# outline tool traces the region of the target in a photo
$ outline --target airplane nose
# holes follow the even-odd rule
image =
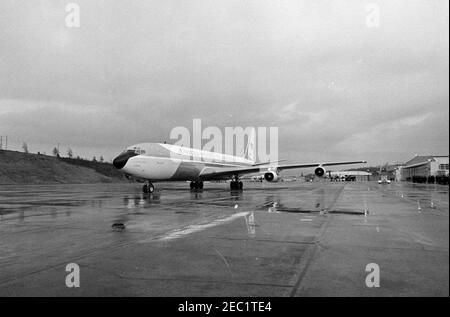
[[[132,151],[128,151],[124,153],[123,153],[116,157],[113,161],[113,165],[118,169],[122,169],[126,164],[129,159],[130,158],[134,156],[139,155]]]

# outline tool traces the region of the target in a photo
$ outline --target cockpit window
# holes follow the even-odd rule
[[[134,147],[131,149],[127,150],[127,152],[132,152],[138,154],[138,155],[145,154],[145,150],[142,149],[138,147]]]

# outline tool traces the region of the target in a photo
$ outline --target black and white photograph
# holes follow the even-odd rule
[[[449,297],[449,1],[441,0],[0,0],[0,298],[51,297],[131,297],[172,298],[167,312],[194,312],[205,315],[221,312],[280,312],[277,297],[294,301],[306,297]]]

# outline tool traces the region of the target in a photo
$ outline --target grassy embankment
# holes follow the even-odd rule
[[[80,159],[58,158],[46,155],[0,150],[0,184],[45,184],[96,183],[122,182],[126,180],[121,172],[117,171],[112,164],[108,163],[95,162]]]

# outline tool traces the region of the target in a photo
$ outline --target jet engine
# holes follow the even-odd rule
[[[267,180],[269,182],[277,182],[278,180],[278,174],[272,171],[268,171],[270,172],[266,172],[264,175],[265,180]]]
[[[326,172],[326,170],[321,166],[317,167],[314,171],[314,174],[319,177],[321,177],[325,176]]]

